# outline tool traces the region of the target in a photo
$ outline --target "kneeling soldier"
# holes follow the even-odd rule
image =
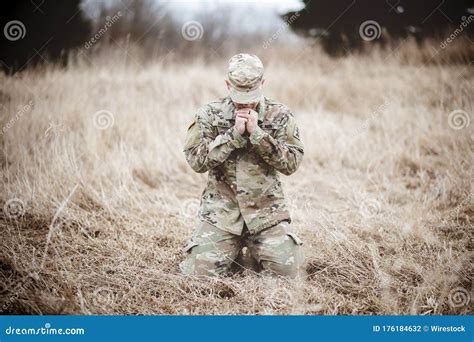
[[[262,96],[263,66],[257,55],[239,54],[230,59],[227,84],[230,94],[224,99],[207,104],[200,109],[188,129],[184,150],[186,159],[193,170],[199,173],[209,172],[207,185],[202,195],[199,213],[200,223],[196,228],[189,244],[186,248],[187,258],[180,265],[182,272],[191,275],[220,275],[226,273],[242,248],[246,246],[262,270],[279,275],[294,277],[299,274],[302,261],[301,241],[290,227],[291,219],[285,201],[279,174],[289,175],[296,171],[302,160],[304,149],[294,117],[286,106]]]

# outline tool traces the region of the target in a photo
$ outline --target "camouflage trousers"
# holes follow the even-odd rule
[[[201,222],[195,231],[189,245],[185,248],[186,258],[180,265],[181,271],[188,275],[200,275],[215,276],[227,273],[243,248],[246,247],[257,264],[259,270],[263,272],[282,276],[295,277],[301,274],[301,266],[303,259],[302,242],[292,231],[288,222],[284,221],[276,225],[255,234],[250,234],[245,226],[242,235],[236,235],[218,228],[206,222]]]

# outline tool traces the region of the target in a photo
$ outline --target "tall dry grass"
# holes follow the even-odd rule
[[[296,230],[305,241],[307,280],[265,279],[247,269],[226,278],[201,280],[179,274],[182,248],[196,223],[196,208],[207,176],[193,173],[184,160],[181,144],[194,111],[202,104],[226,94],[224,84],[226,56],[211,62],[198,58],[184,65],[172,57],[143,64],[132,54],[127,56],[118,51],[108,51],[88,61],[80,59],[66,69],[50,66],[0,78],[1,122],[1,195],[0,309],[5,313],[59,314],[468,314],[472,295],[473,161],[473,125],[464,120],[472,119],[474,73],[471,65],[405,63],[406,54],[379,53],[331,59],[315,48],[274,50],[260,52],[267,67],[266,95],[292,107],[306,146],[304,161],[295,175],[283,179]]]

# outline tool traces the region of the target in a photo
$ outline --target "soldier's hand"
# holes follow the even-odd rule
[[[236,115],[235,124],[236,125],[234,125],[238,132],[242,135],[245,133],[246,129],[246,125],[247,119],[243,117],[241,117]]]
[[[251,134],[254,131],[258,124],[258,113],[255,111],[251,109],[241,109],[243,110],[238,110],[236,113],[236,118],[244,118],[247,120],[246,123],[246,127],[247,131]]]

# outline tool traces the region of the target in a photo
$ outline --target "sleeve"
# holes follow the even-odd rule
[[[247,139],[240,134],[234,126],[230,128],[222,134],[216,135],[212,126],[209,113],[205,110],[199,110],[193,121],[188,128],[184,149],[185,158],[193,170],[199,173],[203,173],[223,163],[229,156],[234,149],[244,147],[247,143]]]
[[[253,131],[250,137],[250,143],[255,146],[258,153],[266,163],[285,175],[289,175],[295,172],[298,168],[302,160],[304,153],[304,147],[299,134],[299,129],[292,114],[288,113],[279,125],[275,133],[275,138],[259,127]]]

